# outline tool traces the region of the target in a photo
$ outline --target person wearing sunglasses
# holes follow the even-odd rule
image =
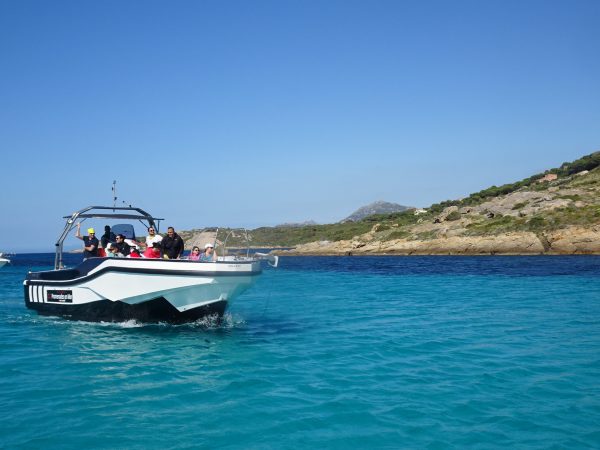
[[[200,258],[200,261],[205,262],[213,262],[217,261],[217,255],[215,251],[214,250],[214,245],[211,243],[207,243],[205,246],[205,250],[202,254]]]
[[[148,235],[146,238],[145,245],[147,249],[149,248],[153,248],[153,244],[155,243],[159,243],[160,244],[163,238],[161,235],[157,234],[155,229],[154,226],[150,226],[149,228],[148,226]]]
[[[195,261],[199,261],[200,259],[200,248],[196,246],[195,245],[192,249],[192,250],[187,259],[190,260]]]
[[[120,253],[124,256],[128,256],[130,252],[130,245],[126,242],[125,241],[125,236],[122,234],[118,234],[116,237],[116,242],[115,244],[117,248],[119,253]]]
[[[95,232],[94,228],[88,228],[87,233],[88,231],[88,236],[81,236],[80,230],[81,226],[81,221],[77,225],[75,237],[83,241],[84,243],[84,250],[83,254],[84,260],[89,258],[98,256],[98,252],[99,240],[95,236]]]

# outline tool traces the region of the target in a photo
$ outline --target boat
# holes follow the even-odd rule
[[[154,217],[140,208],[129,206],[90,206],[65,217],[66,224],[55,245],[56,249],[54,270],[29,272],[23,282],[25,305],[41,315],[57,316],[73,320],[115,322],[134,320],[145,323],[163,322],[176,324],[192,322],[210,316],[221,318],[232,301],[250,287],[261,273],[264,261],[275,268],[278,264],[278,257],[262,253],[241,255],[226,255],[226,244],[214,244],[222,247],[222,254],[213,262],[202,262],[179,259],[121,258],[91,257],[75,267],[68,268],[63,265],[63,245],[66,238],[79,223],[89,219],[116,220],[141,223],[146,227],[154,226],[158,234],[161,219]],[[135,240],[135,231],[132,224],[113,225],[113,230],[117,228],[130,239]]]
[[[0,268],[9,263],[10,263],[10,261],[9,259],[5,257],[4,253],[0,252]]]

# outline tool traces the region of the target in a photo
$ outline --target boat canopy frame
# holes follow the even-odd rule
[[[247,259],[252,258],[260,260],[266,260],[269,265],[273,267],[278,267],[279,258],[278,256],[259,252],[255,252],[251,257],[250,252],[250,241],[249,230],[246,228],[232,228],[223,230],[218,227],[205,227],[199,233],[210,232],[214,232],[215,234],[213,241],[214,248],[220,248],[223,252],[222,256],[227,256],[229,253],[229,247],[227,247],[227,241],[237,233],[242,233],[246,246],[246,251],[245,258]],[[225,236],[221,241],[219,238],[219,231],[225,231]]]
[[[146,227],[154,226],[158,234],[160,222],[164,218],[157,218],[140,208],[129,206],[89,206],[75,212],[69,216],[63,216],[63,219],[67,219],[65,226],[56,243],[55,268],[53,269],[58,270],[63,268],[63,245],[65,240],[69,234],[76,226],[77,219],[82,223],[88,219],[108,219],[117,220],[122,219],[127,220],[138,221]]]

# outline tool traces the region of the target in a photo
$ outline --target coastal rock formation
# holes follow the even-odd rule
[[[371,215],[334,224],[297,227],[260,228],[249,232],[254,247],[293,248],[278,254],[318,255],[417,254],[471,255],[488,254],[600,254],[600,151],[515,183],[491,187],[459,200],[450,200],[435,204],[426,210],[413,210]],[[365,214],[373,214],[372,210],[366,207]]]
[[[548,234],[548,239],[550,243],[552,253],[565,254],[600,254],[600,225],[589,229],[576,227],[571,227],[553,232]]]
[[[519,232],[496,236],[469,237],[459,236],[426,240],[412,240],[402,239],[383,242],[377,241],[366,243],[358,240],[321,243],[316,242],[300,245],[292,250],[278,252],[278,254],[319,255],[355,255],[378,254],[383,255],[387,254],[406,255],[441,255],[506,254],[537,254],[544,253],[544,246],[536,234]]]
[[[292,255],[505,255],[528,254],[600,254],[600,226],[590,229],[572,227],[544,235],[531,232],[513,232],[491,236],[455,236],[425,240],[414,240],[402,239],[387,241],[378,241],[364,242],[359,239],[333,242],[326,241],[316,242],[300,245],[291,250],[276,252],[281,255],[287,254]]]

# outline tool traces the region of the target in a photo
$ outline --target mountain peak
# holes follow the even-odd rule
[[[406,206],[395,203],[388,202],[379,200],[381,201],[376,201],[365,206],[361,207],[340,222],[353,222],[361,220],[368,216],[375,214],[381,214],[401,212],[411,208]]]

